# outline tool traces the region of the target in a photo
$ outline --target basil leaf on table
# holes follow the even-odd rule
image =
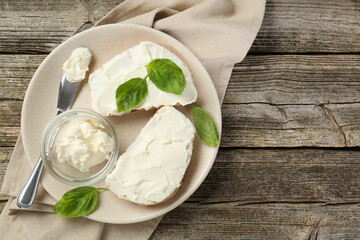
[[[117,88],[116,93],[116,97],[117,111],[120,112],[128,111],[132,109],[141,103],[145,98],[148,92],[148,89],[146,81],[146,76],[144,79],[140,78],[134,78],[122,84]]]
[[[54,211],[55,215],[58,215],[63,217],[70,218],[78,217],[90,214],[95,208],[97,204],[98,200],[98,190],[109,190],[106,188],[96,188],[89,186],[85,186],[83,187],[75,188],[65,193],[61,199],[54,205]]]
[[[216,126],[211,118],[205,110],[199,107],[193,106],[192,107],[192,115],[197,133],[199,136],[202,142],[210,146],[216,146],[219,142],[219,137]]]
[[[153,59],[150,63],[146,65],[148,75],[150,79],[156,87],[165,92],[181,95],[186,85],[185,78],[181,68],[177,66],[174,62],[169,59]]]

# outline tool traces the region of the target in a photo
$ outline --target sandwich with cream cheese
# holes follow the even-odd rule
[[[175,194],[182,183],[183,178],[190,161],[192,154],[195,129],[191,121],[175,108],[171,106],[164,106],[158,110],[141,131],[139,135],[136,139],[119,158],[113,171],[105,179],[109,189],[119,197],[141,205],[152,205],[160,203],[168,199]]]
[[[136,107],[130,111],[142,110],[148,110],[167,105],[173,106],[180,105],[184,106],[195,102],[197,97],[197,91],[193,82],[190,71],[185,65],[180,58],[162,46],[152,42],[144,41],[139,44],[114,57],[107,62],[100,68],[93,72],[89,77],[89,84],[90,88],[92,109],[97,112],[105,116],[116,115],[121,115],[131,111],[118,112],[116,102],[116,91],[119,86],[133,78],[144,78],[147,74],[146,65],[153,60],[161,58],[169,59],[175,63],[182,71],[184,75],[186,83],[185,87],[181,95],[165,92],[157,88],[149,78],[147,79],[148,93],[145,99]]]

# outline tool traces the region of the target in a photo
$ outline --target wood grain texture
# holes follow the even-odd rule
[[[201,239],[217,238],[224,239],[233,238],[237,239],[241,236],[245,239],[257,239],[262,236],[268,239],[282,239],[287,236],[291,239],[307,239],[315,224],[322,218],[325,224],[318,229],[318,239],[328,239],[332,236],[333,227],[337,228],[336,233],[340,236],[354,236],[360,232],[354,231],[360,222],[344,220],[340,223],[337,219],[355,219],[360,209],[357,204],[360,203],[360,193],[358,186],[360,175],[360,152],[355,149],[351,150],[313,149],[303,148],[301,149],[221,149],[214,165],[207,179],[188,201],[177,209],[167,215],[154,233],[154,239],[180,238]],[[10,156],[11,148],[1,149],[0,164],[6,151]],[[274,237],[279,230],[279,238]],[[353,230],[348,232],[349,228]]]
[[[360,191],[358,187],[360,180],[360,152],[355,149],[348,150],[310,149],[306,148],[298,149],[226,149],[222,148],[208,177],[195,194],[188,200],[192,202],[207,203],[213,203],[227,201],[236,201],[242,204],[268,202],[322,202],[327,204],[360,202]],[[2,147],[0,153],[0,182],[2,181],[12,151],[12,147]]]
[[[334,0],[322,2],[307,0],[293,0],[289,1],[279,0],[267,0],[264,22],[250,52],[360,52],[360,5],[359,1],[346,0],[340,1]],[[93,0],[83,1],[79,0],[41,1],[36,2],[24,0],[17,1],[7,0],[2,0],[0,7],[0,53],[48,53],[60,43],[78,31],[91,27],[109,11],[122,1],[104,0],[100,2]]]
[[[199,189],[192,195],[188,201],[204,204],[208,204],[220,202],[235,202],[239,204],[280,202],[316,202],[328,204],[353,203],[360,203],[360,190],[358,186],[360,179],[360,152],[356,149],[340,150],[332,149],[313,149],[309,148],[293,149],[231,149],[221,148],[211,171],[209,175]],[[1,147],[0,152],[0,183],[2,182],[12,151],[12,147]]]
[[[1,126],[0,129],[0,146],[3,147],[15,146],[16,141],[20,133],[20,126],[18,127],[13,127],[15,126],[10,127],[4,126],[6,127]]]
[[[187,202],[165,216],[161,223],[155,231],[151,239],[325,239],[358,239],[360,226],[359,213],[360,193],[358,186],[360,171],[360,153],[357,149],[347,150],[301,148],[297,149],[222,149],[209,175],[203,184]]]
[[[360,102],[360,55],[345,55],[330,54],[326,55],[262,55],[248,56],[239,64],[235,65],[227,91],[224,99],[224,103],[238,104],[259,103],[264,103],[276,105],[290,105],[288,104],[301,105],[309,104],[316,105],[334,103],[349,103]]]
[[[0,113],[1,111],[0,120],[0,126],[3,127],[19,127],[20,125],[20,120],[22,104],[22,101],[6,100],[0,100]]]
[[[326,1],[294,0],[287,1],[279,0],[269,0],[266,5],[266,9],[263,24],[252,47],[251,52],[283,52],[345,52],[360,52],[360,2],[357,0],[345,0],[341,1],[333,0]]]
[[[236,202],[240,204],[271,202],[320,202],[328,204],[349,203],[360,202],[360,190],[358,186],[360,179],[360,152],[356,149],[318,149],[308,148],[290,149],[286,148],[264,149],[228,149],[222,148],[219,152],[216,160],[207,178],[195,194],[188,200],[197,203]]]
[[[292,105],[274,106],[266,104],[248,104],[246,105],[224,105],[222,109],[223,119],[222,146],[233,147],[282,147],[316,146],[341,147],[345,146],[345,141],[342,133],[332,118],[327,115],[320,106],[310,105],[297,106]]]
[[[247,56],[245,60],[235,67],[226,93],[222,110],[223,116],[223,124],[222,147],[275,147],[318,146],[329,147],[360,146],[360,130],[357,120],[360,116],[360,81],[358,77],[360,73],[360,57],[356,55],[266,55],[264,56]],[[15,144],[20,124],[21,106],[29,80],[44,57],[43,55],[0,55],[0,81],[4,89],[0,93],[0,111],[4,114],[0,114],[0,133],[2,146],[11,146]]]
[[[360,24],[360,4],[358,0],[330,1],[292,0],[268,0],[263,24],[250,52],[243,62],[235,66],[222,107],[223,119],[222,146],[210,174],[198,190],[182,205],[165,216],[153,235],[151,239],[358,239],[360,234],[360,191],[358,187],[360,180],[360,153],[357,148],[345,148],[360,145],[360,127],[358,123],[360,116]],[[21,108],[27,87],[34,72],[49,52],[72,35],[89,28],[122,0],[69,0],[49,1],[1,0],[0,8],[0,187],[20,129]],[[0,194],[0,211],[4,207],[7,197]]]
[[[243,62],[235,66],[225,97],[223,108],[223,131],[222,146],[239,147],[279,147],[316,146],[333,147],[360,146],[360,134],[358,125],[359,111],[360,81],[358,77],[360,73],[360,57],[355,55],[266,55],[264,56],[247,56]]]
[[[23,100],[25,95],[26,90],[31,79],[36,70],[43,60],[45,59],[46,55],[29,55],[23,54],[15,55],[0,54],[0,84],[1,88],[0,93],[0,100]]]
[[[48,53],[67,38],[82,30],[86,29],[93,25],[99,20],[108,12],[122,1],[120,0],[115,1],[111,0],[99,1],[92,0],[86,1],[79,0],[43,1],[22,1],[2,0],[0,6],[0,53],[33,53],[37,54]]]
[[[221,144],[222,147],[297,147],[302,146],[335,147],[339,147],[360,146],[360,127],[358,121],[360,114],[360,104],[347,104],[311,105],[284,105],[280,106],[264,104],[252,104],[240,105],[224,104],[222,108],[223,120],[223,128]],[[0,116],[0,121],[2,125],[0,128],[0,146],[14,146],[20,130],[21,101],[7,101],[0,101],[0,108],[5,114]]]
[[[223,203],[207,205],[192,203],[185,203],[165,216],[155,231],[150,239],[217,239],[294,239],[326,240],[333,239],[357,239],[360,234],[360,209],[358,205],[336,205],[332,206],[320,204],[261,204],[247,205],[243,206],[236,203]]]

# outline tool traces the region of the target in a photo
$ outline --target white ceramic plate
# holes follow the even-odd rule
[[[26,94],[22,110],[21,129],[26,156],[30,164],[34,166],[40,152],[40,143],[41,135],[46,125],[56,114],[56,108],[59,85],[62,73],[62,65],[76,47],[84,46],[89,48],[93,54],[93,59],[90,65],[90,73],[99,67],[112,57],[145,40],[154,42],[164,46],[177,55],[185,62],[191,71],[198,94],[197,105],[206,109],[212,117],[221,135],[221,110],[217,94],[211,78],[199,60],[183,45],[172,37],[153,29],[135,25],[113,24],[90,29],[68,39],[55,49],[42,63],[33,76]],[[102,222],[122,224],[139,222],[151,219],[164,214],[175,208],[187,199],[201,184],[209,172],[217,154],[218,147],[210,147],[204,144],[196,136],[192,159],[185,175],[183,184],[173,198],[163,203],[153,206],[140,206],[118,198],[114,193],[108,191],[100,193],[98,207],[88,218]],[[118,117],[107,118],[116,130],[120,148],[120,155],[134,141],[141,129],[156,111],[141,111]],[[41,183],[51,196],[59,200],[65,192],[73,188],[57,181],[44,169]],[[72,108],[84,108],[91,109],[88,83],[85,78]],[[191,107],[177,107],[191,119]],[[97,186],[105,186],[105,182],[101,181]]]

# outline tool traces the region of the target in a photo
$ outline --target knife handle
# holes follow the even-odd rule
[[[16,204],[21,208],[29,208],[33,203],[35,198],[39,183],[43,167],[43,164],[41,160],[41,159],[40,155],[35,166],[32,171],[25,184],[19,193],[16,200]]]

